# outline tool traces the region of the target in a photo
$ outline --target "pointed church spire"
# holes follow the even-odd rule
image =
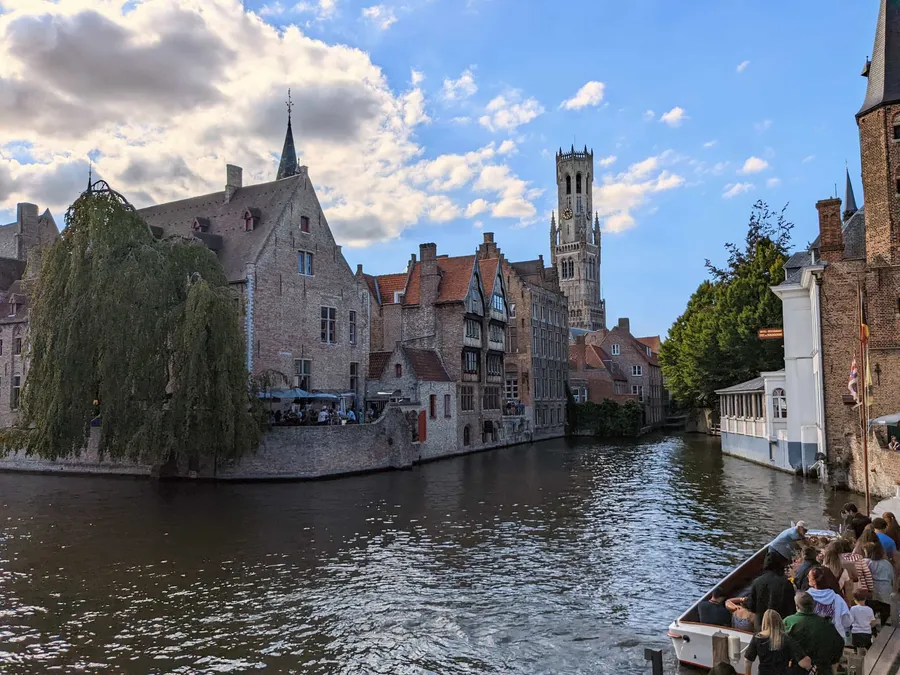
[[[276,178],[278,180],[296,175],[298,172],[298,164],[292,131],[291,119],[292,107],[291,95],[289,88],[287,105],[288,113],[288,121],[286,135],[281,158]]]
[[[847,168],[846,175],[846,189],[843,216],[843,220],[846,221],[850,219],[858,210],[853,189],[852,183],[849,172],[849,168]]]
[[[857,114],[857,118],[885,104],[900,102],[900,4],[894,0],[881,0],[871,61],[867,62],[862,74],[869,79],[865,101]]]

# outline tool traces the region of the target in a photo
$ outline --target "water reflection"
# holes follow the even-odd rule
[[[0,672],[42,673],[49,669],[153,673],[268,672],[301,673],[645,673],[644,646],[666,647],[665,629],[673,616],[794,517],[828,526],[843,499],[829,497],[816,485],[722,456],[710,439],[669,437],[616,446],[558,441],[469,456],[400,472],[314,483],[259,485],[155,484],[141,481],[4,474],[0,485]]]

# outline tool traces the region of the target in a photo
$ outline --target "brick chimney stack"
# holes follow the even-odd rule
[[[425,243],[420,245],[420,261],[421,293],[420,304],[424,306],[430,305],[437,301],[440,279],[440,274],[437,262],[437,248],[435,243]]]
[[[477,254],[478,259],[489,259],[498,257],[499,253],[498,249],[494,241],[494,234],[491,232],[483,232],[483,243],[479,246]]]
[[[236,165],[226,164],[226,175],[225,198],[226,203],[230,202],[235,192],[242,187],[242,168]]]
[[[816,206],[819,218],[820,244],[821,258],[827,262],[837,262],[842,260],[844,247],[842,230],[841,207],[841,200],[836,198],[817,201]]]
[[[630,321],[627,317],[625,318],[619,318],[618,320],[617,327],[622,330],[630,334]]]

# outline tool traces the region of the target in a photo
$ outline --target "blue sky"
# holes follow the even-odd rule
[[[56,5],[0,0],[0,28],[14,65],[0,68],[0,84],[22,86],[40,76],[51,114],[0,104],[0,221],[9,221],[15,201],[34,201],[60,215],[83,181],[84,155],[93,153],[100,171],[139,205],[220,189],[223,158],[243,165],[254,183],[274,170],[283,136],[283,90],[295,86],[297,144],[347,259],[374,273],[398,272],[422,241],[436,241],[440,253],[469,254],[489,230],[510,260],[548,256],[548,217],[555,204],[554,152],[561,145],[594,148],[597,179],[594,198],[604,225],[602,279],[610,323],[629,315],[635,333],[664,335],[705,273],[703,259],[724,260],[723,243],[742,238],[752,203],[760,197],[776,208],[788,203],[797,248],[817,234],[815,202],[842,190],[846,160],[862,203],[856,114],[866,89],[860,71],[871,50],[878,7],[875,0],[840,1],[696,0],[689,2],[576,0],[566,3],[502,0],[309,1],[300,3],[215,0],[195,4],[210,41],[187,44],[183,69],[170,48],[166,57],[135,51],[134,56],[171,70],[174,83],[154,81],[128,49],[110,73],[99,73],[94,108],[67,109],[78,95],[65,89],[73,74],[49,70],[48,59],[15,56],[11,46],[22,40],[52,57],[56,36],[66,31],[91,43],[100,23],[82,20],[94,2],[62,0]],[[148,0],[142,3],[111,2],[100,14],[128,40],[153,31],[182,45],[170,15],[195,7],[190,1]],[[253,23],[255,33],[236,29],[243,20]],[[140,107],[116,107],[125,100],[142,102]],[[191,50],[202,50],[203,59],[189,58]],[[564,107],[588,83],[583,96]]]

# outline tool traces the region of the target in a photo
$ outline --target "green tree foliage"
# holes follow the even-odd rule
[[[179,238],[157,240],[144,221],[113,192],[87,192],[66,213],[66,227],[57,241],[44,252],[39,277],[32,288],[30,318],[30,367],[22,398],[22,424],[5,438],[5,446],[24,447],[27,452],[53,459],[76,454],[87,446],[95,399],[99,401],[99,451],[102,456],[160,464],[182,461],[195,463],[205,456],[230,461],[257,447],[259,432],[250,395],[237,304],[215,255],[204,246]]]
[[[661,349],[660,361],[669,389],[680,404],[690,407],[715,407],[718,403],[715,390],[756,377],[762,371],[783,369],[783,351],[781,341],[760,341],[756,335],[759,328],[783,327],[781,302],[769,288],[784,281],[783,266],[787,259],[792,225],[785,217],[786,206],[779,212],[774,212],[761,200],[753,206],[746,238],[742,246],[730,243],[725,245],[729,255],[726,267],[719,268],[706,261],[712,279],[703,282],[690,298],[686,310],[674,323]]]
[[[630,400],[621,405],[609,399],[605,399],[601,404],[589,402],[573,405],[569,412],[569,423],[570,433],[575,430],[589,430],[597,437],[608,438],[636,437],[639,433],[642,426],[643,412],[641,406],[636,402]]]

